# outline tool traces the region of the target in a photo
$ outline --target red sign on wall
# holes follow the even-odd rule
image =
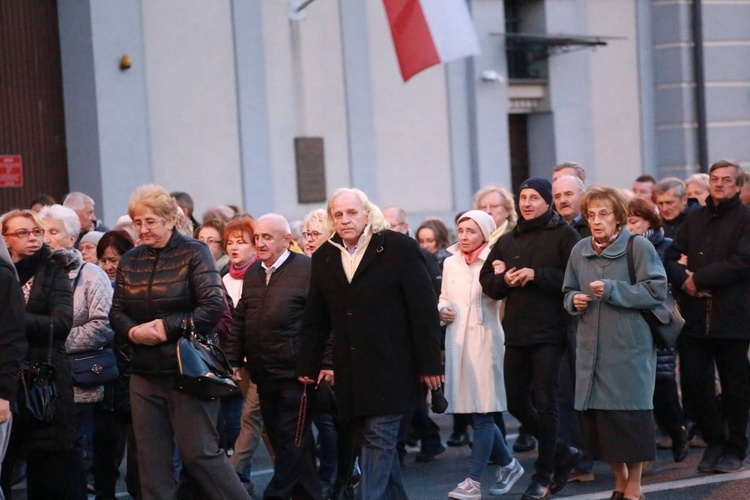
[[[22,159],[20,155],[0,155],[0,187],[23,187]]]

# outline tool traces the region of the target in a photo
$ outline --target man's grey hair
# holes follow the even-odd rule
[[[569,168],[574,169],[577,177],[581,179],[585,186],[586,180],[586,172],[584,168],[580,163],[569,161],[553,167],[553,172],[557,172],[562,169]]]
[[[674,191],[674,195],[678,198],[682,198],[686,196],[686,185],[682,180],[675,177],[668,177],[661,180],[654,185],[652,189],[652,196],[655,200],[655,195],[667,193],[672,188]]]
[[[65,197],[63,201],[62,206],[70,208],[75,211],[79,211],[84,209],[87,203],[95,204],[94,199],[84,193],[80,192],[71,192]]]
[[[39,218],[43,221],[47,218],[62,222],[68,236],[75,236],[77,237],[81,230],[81,226],[80,219],[76,212],[69,207],[56,204],[43,207],[39,213]]]
[[[354,194],[361,202],[364,211],[368,213],[368,220],[372,233],[379,233],[389,228],[389,224],[385,219],[380,208],[373,204],[364,192],[356,188],[339,188],[330,196],[327,204],[328,222],[329,228],[331,232],[335,231],[333,215],[331,212],[331,205],[334,199],[343,194]]]
[[[194,206],[194,201],[192,197],[188,193],[184,192],[175,191],[170,193],[170,196],[176,200],[178,206],[186,211],[188,216],[190,216],[193,214]]]
[[[394,210],[396,211],[398,223],[403,224],[407,222],[407,216],[405,211],[400,207],[391,205],[383,208],[382,207],[381,211],[384,212],[388,210]]]
[[[554,185],[564,179],[567,180],[573,180],[579,192],[582,193],[586,190],[584,182],[578,177],[566,175],[566,176],[559,177],[553,184],[554,189]]]

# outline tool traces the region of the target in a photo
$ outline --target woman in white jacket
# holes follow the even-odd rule
[[[490,251],[488,241],[496,226],[491,216],[481,210],[472,210],[462,215],[458,222],[458,242],[448,249],[453,255],[444,261],[442,289],[438,307],[441,321],[448,325],[445,346],[446,357],[445,378],[446,396],[451,405],[449,412],[471,415],[474,437],[467,478],[448,494],[449,498],[465,500],[481,498],[480,478],[490,457],[500,465],[496,472],[497,481],[490,489],[490,494],[495,495],[507,493],[524,472],[520,464],[510,453],[503,437],[493,418],[492,413],[506,411],[506,398],[503,374],[504,334],[499,317],[499,302],[484,295],[479,280],[480,271]]]

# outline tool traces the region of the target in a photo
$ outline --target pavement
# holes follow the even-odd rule
[[[645,497],[649,500],[750,500],[750,462],[746,462],[747,470],[726,474],[709,474],[699,473],[696,468],[704,450],[699,448],[691,448],[688,458],[684,462],[677,464],[673,462],[670,450],[657,450],[657,458],[644,475],[643,480]],[[433,462],[423,463],[415,461],[416,450],[407,454],[402,470],[405,487],[411,500],[430,500],[447,498],[447,493],[465,478],[471,450],[468,446],[458,447],[450,447]],[[606,464],[597,462],[594,466],[595,481],[586,483],[570,483],[553,498],[572,500],[610,499],[615,479]],[[529,483],[534,469],[535,451],[514,454],[526,470],[524,475],[507,494],[497,497],[490,497],[488,491],[493,482],[495,466],[488,466],[482,479],[483,498],[519,499]],[[263,490],[273,475],[272,464],[262,443],[253,461],[252,479],[258,492],[255,498],[261,499]],[[449,436],[453,420],[449,415],[433,415],[434,420],[440,425],[444,442]],[[509,445],[516,438],[518,423],[506,413]],[[21,483],[14,488],[12,500],[26,500],[25,484]],[[119,481],[117,498],[128,499],[132,498],[126,493],[124,483]]]

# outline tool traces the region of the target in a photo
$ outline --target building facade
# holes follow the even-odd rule
[[[27,112],[16,119],[13,94],[0,79],[0,114],[4,116],[0,154],[22,154],[26,173],[48,170],[66,175],[32,177],[23,188],[0,188],[2,210],[21,204],[20,189],[28,199],[39,191],[84,191],[96,198],[98,214],[109,225],[126,211],[129,195],[137,186],[151,182],[194,195],[197,213],[216,204],[235,204],[256,215],[275,210],[293,220],[322,205],[329,193],[341,186],[358,186],[382,206],[396,204],[405,208],[413,225],[429,214],[451,219],[456,212],[470,207],[472,193],[486,183],[514,188],[528,175],[550,176],[553,165],[570,160],[585,165],[590,182],[627,188],[641,172],[684,177],[700,169],[693,28],[695,0],[473,0],[469,2],[483,51],[479,56],[427,69],[406,83],[402,82],[381,0],[317,0],[308,4],[278,0],[33,0],[3,1],[3,24],[11,25],[42,10],[55,20],[59,38],[45,43],[51,53],[57,53],[58,84],[39,76],[61,95],[63,121],[54,136],[63,141],[63,161],[51,162],[32,153],[40,146],[18,140],[15,130],[48,114],[30,101]],[[701,0],[706,146],[708,161],[733,156],[750,167],[750,32],[750,0]]]

